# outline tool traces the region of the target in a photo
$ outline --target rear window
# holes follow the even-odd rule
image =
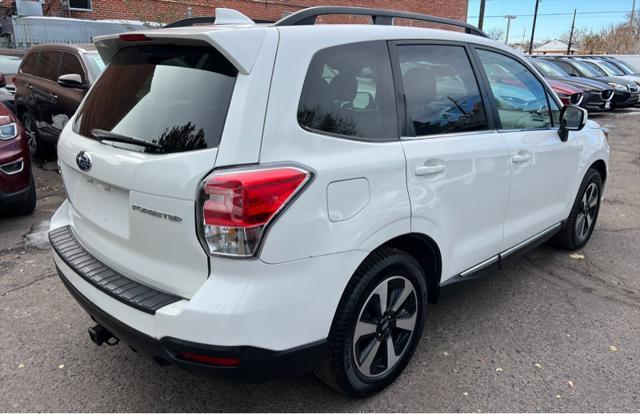
[[[303,87],[297,115],[299,124],[304,127],[313,131],[351,137],[355,139],[380,140],[397,139],[396,108],[389,54],[385,42],[368,42],[327,48],[316,53],[311,62]]]
[[[74,131],[86,137],[95,138],[92,130],[97,129],[154,145],[141,147],[147,152],[177,152],[217,147],[220,141],[238,70],[214,48],[194,46],[149,46],[127,48],[120,50],[106,68],[88,95],[76,118]]]

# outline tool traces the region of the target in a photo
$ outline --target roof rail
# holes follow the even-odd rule
[[[476,27],[467,23],[451,19],[410,12],[406,12],[381,9],[354,7],[324,6],[317,6],[304,9],[284,17],[275,23],[275,26],[313,25],[318,16],[327,15],[357,15],[372,16],[373,24],[382,25],[389,25],[393,24],[393,20],[397,18],[422,21],[464,28],[466,33],[472,34],[484,37],[488,37],[485,33]]]

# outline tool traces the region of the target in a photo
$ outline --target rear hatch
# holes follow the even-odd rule
[[[72,206],[70,219],[74,234],[84,246],[101,261],[127,277],[166,292],[190,298],[209,275],[209,258],[197,238],[196,201],[202,179],[214,168],[238,77],[238,70],[219,50],[204,42],[175,44],[171,40],[153,41],[139,41],[107,51],[109,64],[90,91],[69,127],[65,128],[58,144],[59,162],[69,201]]]

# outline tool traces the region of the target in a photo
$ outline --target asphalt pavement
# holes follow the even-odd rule
[[[138,355],[124,345],[95,347],[86,334],[92,321],[72,299],[56,276],[46,236],[49,218],[64,198],[64,190],[54,162],[35,167],[38,187],[38,210],[29,217],[0,218],[0,411],[461,411],[640,411],[640,108],[591,117],[611,129],[610,142],[612,149],[608,188],[595,231],[588,246],[575,254],[543,246],[508,262],[505,268],[494,275],[444,288],[438,305],[431,305],[422,341],[406,371],[391,387],[370,399],[350,399],[327,388],[312,375],[260,384],[241,384],[193,376],[175,367],[162,367]]]

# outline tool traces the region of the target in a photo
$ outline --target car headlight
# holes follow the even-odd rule
[[[12,123],[8,124],[2,125],[0,127],[0,139],[3,140],[7,140],[15,138],[17,135],[18,129],[16,123]]]
[[[620,84],[614,82],[610,82],[609,85],[618,91],[628,91],[628,87],[626,85]]]

